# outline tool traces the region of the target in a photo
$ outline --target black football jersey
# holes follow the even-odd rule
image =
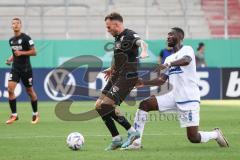
[[[136,45],[136,41],[140,39],[140,38],[137,33],[129,29],[125,29],[123,32],[116,36],[115,37],[114,57],[113,59],[114,69],[116,72],[120,73],[135,72],[137,71],[138,63],[138,58],[137,60],[138,54],[138,48],[140,48]]]
[[[23,51],[27,51],[31,49],[34,45],[34,43],[32,39],[27,35],[25,33],[21,33],[20,35],[16,37],[17,36],[12,37],[9,41],[9,44],[12,50],[13,56],[14,56],[13,63],[13,68],[31,68],[30,57],[31,56],[15,56],[14,51],[18,51],[16,50]]]

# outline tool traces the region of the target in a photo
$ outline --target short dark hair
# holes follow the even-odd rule
[[[178,27],[174,27],[171,29],[176,31],[176,32],[181,34],[181,38],[183,41],[184,37],[184,33],[183,29],[182,29]]]
[[[201,41],[198,45],[197,51],[198,51],[203,47],[206,45],[202,42]]]
[[[21,19],[17,17],[16,17],[12,19],[12,21],[15,20],[19,21],[21,24]]]
[[[110,20],[116,20],[122,22],[123,22],[123,18],[120,14],[116,12],[113,12],[109,14],[105,17],[105,21],[109,19]]]

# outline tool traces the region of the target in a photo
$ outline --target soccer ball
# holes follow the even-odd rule
[[[66,141],[67,141],[67,144],[70,149],[74,150],[78,150],[82,148],[84,144],[84,138],[82,134],[77,132],[73,132],[69,134]]]

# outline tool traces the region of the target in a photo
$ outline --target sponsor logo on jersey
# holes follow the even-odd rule
[[[178,67],[171,67],[169,71],[169,75],[174,74],[183,73],[183,72],[180,66],[176,66]]]
[[[21,50],[23,49],[21,45],[14,45],[16,46],[11,46],[12,50],[16,51]]]
[[[18,42],[18,44],[21,44],[22,43],[22,39],[19,39]]]

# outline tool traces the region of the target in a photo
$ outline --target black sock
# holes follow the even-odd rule
[[[9,100],[9,103],[12,114],[17,113],[16,103],[16,99],[12,99],[14,100]]]
[[[131,125],[126,118],[122,115],[117,115],[115,111],[113,111],[111,115],[114,120],[116,121],[127,130],[131,128]]]
[[[38,101],[36,99],[35,101],[31,101],[32,109],[35,114],[38,110],[38,106],[37,108]]]
[[[114,110],[113,106],[107,105],[102,105],[101,108],[97,109],[96,109],[99,114],[102,118],[105,124],[110,132],[113,138],[114,137],[116,136],[119,135],[119,133],[113,120],[112,121],[111,112],[115,111]]]

